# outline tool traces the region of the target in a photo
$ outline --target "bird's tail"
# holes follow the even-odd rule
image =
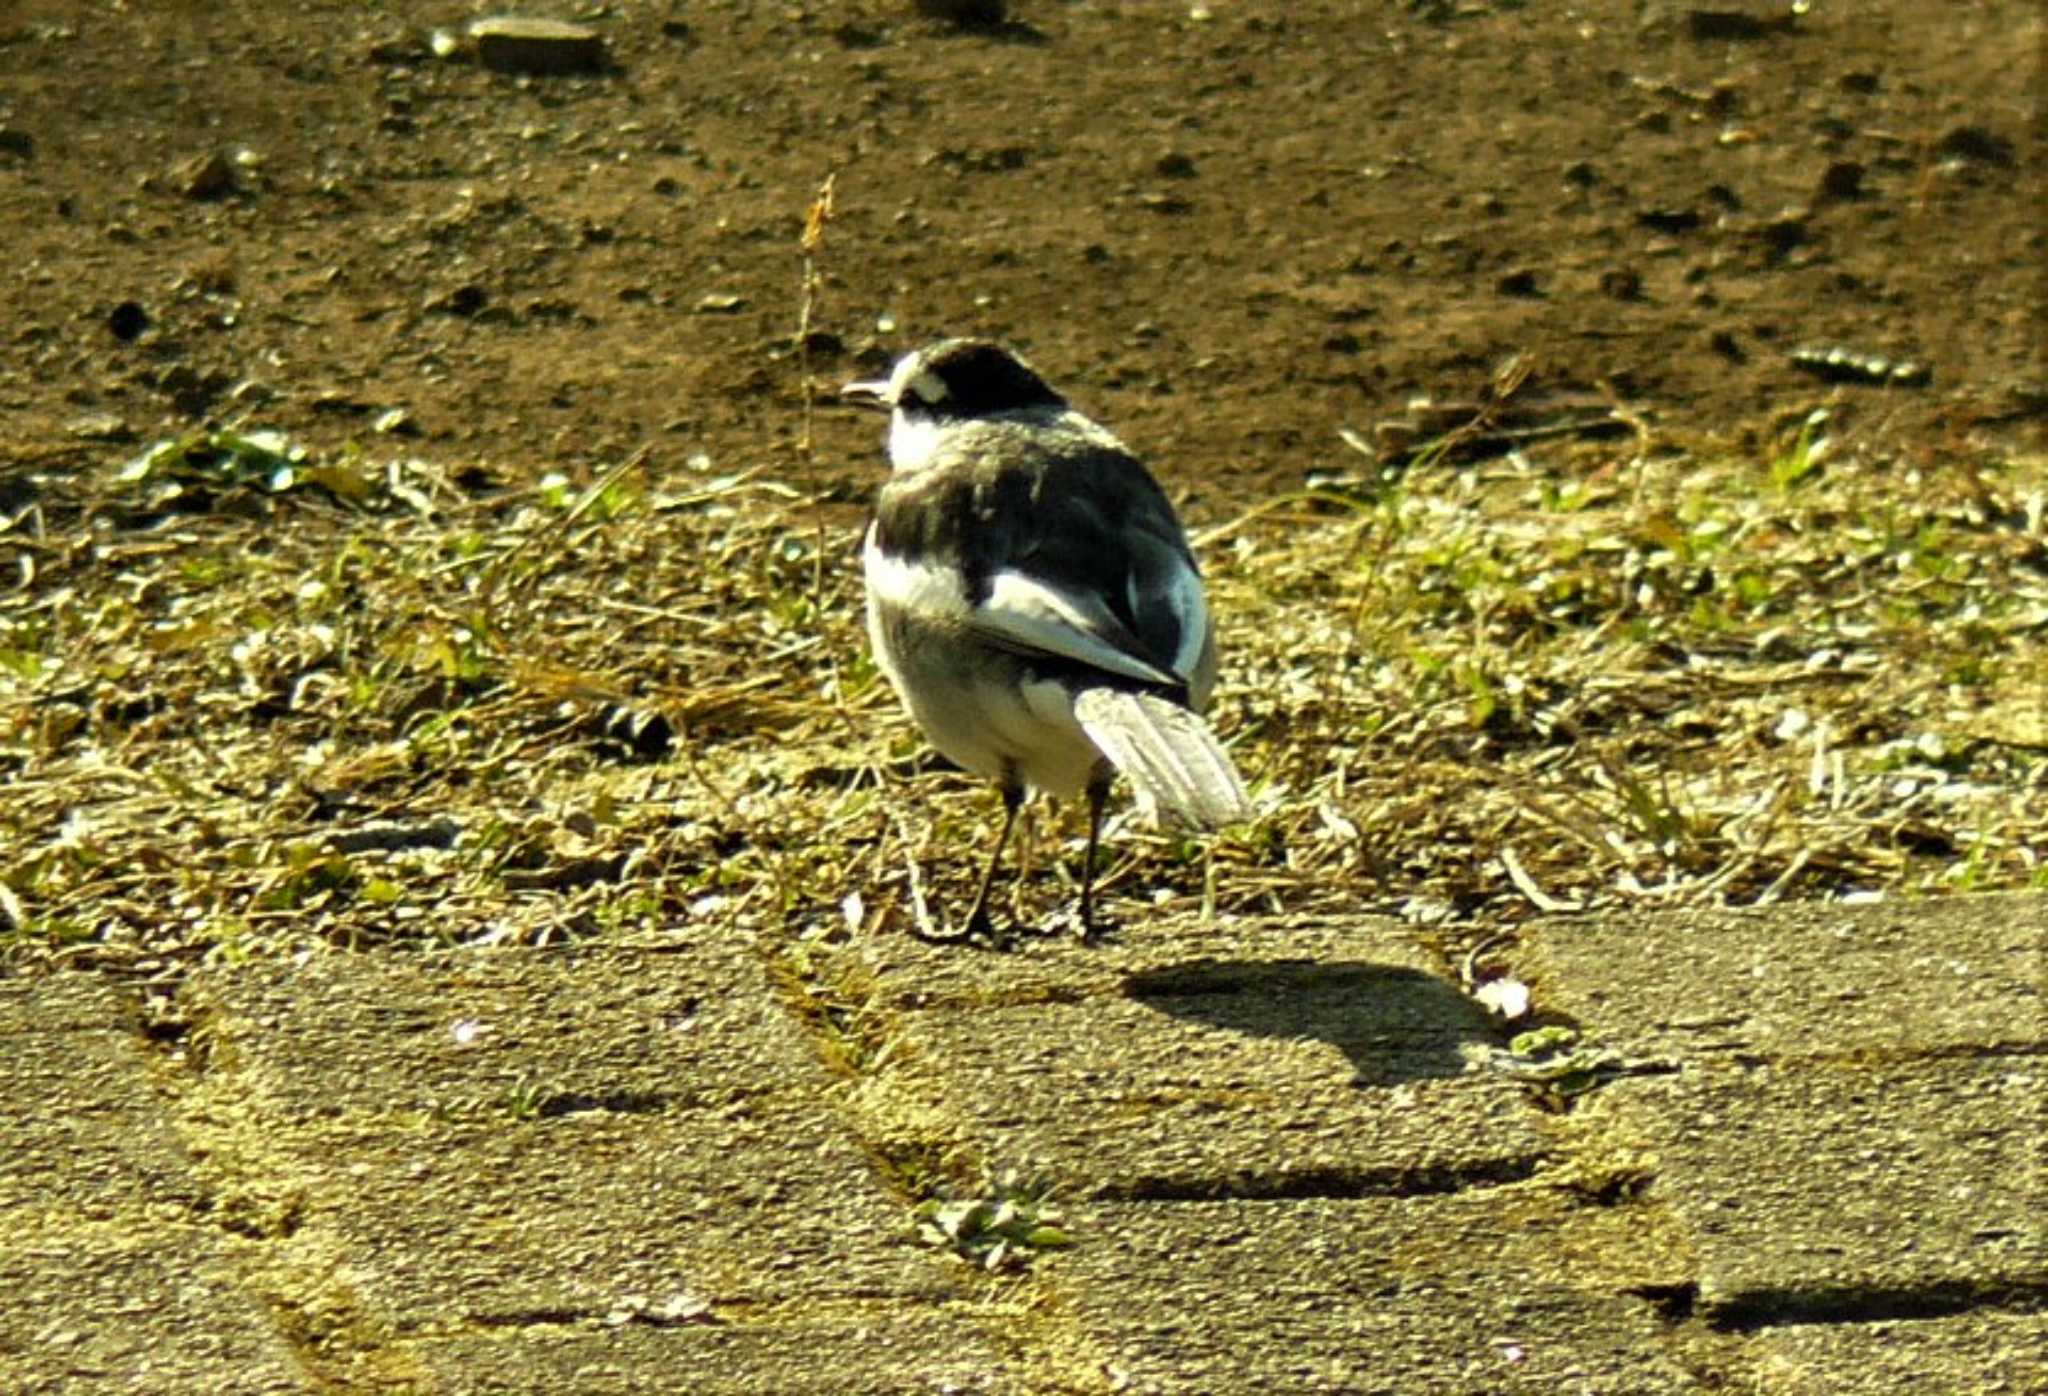
[[[1079,724],[1106,757],[1131,781],[1141,802],[1171,822],[1211,829],[1249,818],[1253,811],[1242,780],[1231,760],[1201,718],[1186,708],[1152,694],[1091,687],[1075,695],[1074,710]]]

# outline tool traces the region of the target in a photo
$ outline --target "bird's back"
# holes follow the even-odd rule
[[[959,569],[969,606],[986,602],[998,576],[1012,571],[1052,582],[1064,593],[1095,598],[1136,643],[1141,658],[1182,685],[1147,685],[1126,675],[1091,673],[1089,678],[1118,685],[1153,687],[1198,709],[1205,700],[1215,664],[1197,570],[1169,501],[1145,467],[1104,430],[1070,412],[1036,420],[989,419],[954,429],[918,470],[897,472],[882,487],[875,515],[876,538],[885,551]]]

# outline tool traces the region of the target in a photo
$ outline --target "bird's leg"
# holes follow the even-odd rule
[[[1001,793],[1005,813],[1001,830],[981,879],[978,892],[966,925],[966,937],[979,938],[999,947],[1006,943],[1004,938],[997,935],[988,912],[988,903],[1001,856],[1009,838],[1024,798],[1024,786],[1013,771],[1005,770]]]
[[[1089,829],[1084,860],[1080,908],[1083,943],[1092,945],[1104,938],[1106,931],[1098,929],[1094,914],[1093,885],[1100,831],[1114,772],[1107,762],[1102,762],[1091,776],[1086,792],[1089,806]]]

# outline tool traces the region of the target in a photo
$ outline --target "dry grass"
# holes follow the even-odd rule
[[[1797,426],[1765,461],[1645,445],[1406,473],[1349,498],[1289,500],[1230,537],[1220,605],[1242,635],[1276,638],[1239,662],[1240,717],[1278,786],[1301,801],[1276,827],[1289,877],[1273,881],[1272,900],[1365,898],[1428,920],[1655,902],[1933,894],[2048,884],[2048,470],[2041,461],[1950,461],[1919,468],[1828,451],[1818,420]]]
[[[603,481],[502,484],[481,471],[407,459],[304,461],[262,437],[194,440],[149,462],[85,459],[0,467],[0,956],[17,970],[68,962],[167,975],[192,962],[330,946],[435,945],[744,933],[771,939],[898,933],[922,895],[942,911],[960,906],[994,802],[971,781],[930,771],[864,652],[853,522],[750,471],[697,460],[628,461]],[[1142,905],[1251,911],[1374,907],[1491,931],[1539,909],[1644,902],[1935,894],[2048,883],[2048,469],[2037,459],[1896,460],[1817,450],[1812,431],[1757,461],[1641,443],[1457,468],[1425,464],[1350,496],[1299,495],[1213,529],[1205,550],[1228,645],[1220,714],[1269,813],[1207,846],[1121,827],[1111,840],[1111,902],[1138,934]],[[1071,877],[1080,822],[1067,815],[1036,847],[1021,906],[1046,913]]]

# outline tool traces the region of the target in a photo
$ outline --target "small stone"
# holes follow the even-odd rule
[[[316,392],[307,402],[308,409],[316,414],[328,416],[351,417],[360,417],[372,410],[372,404],[342,388],[330,387]]]
[[[446,60],[454,56],[460,49],[460,42],[456,35],[445,29],[434,29],[428,39],[429,48],[435,58],[442,60]]]
[[[151,320],[144,308],[133,299],[118,304],[109,314],[107,324],[110,331],[118,339],[124,342],[133,341],[150,326]]]
[[[95,413],[75,419],[66,425],[68,434],[81,440],[110,443],[127,443],[137,439],[134,430],[119,416],[108,413]]]
[[[1820,191],[1823,196],[1831,199],[1847,201],[1861,197],[1865,167],[1859,162],[1845,160],[1831,163],[1824,172],[1820,184]]]
[[[0,154],[12,155],[25,160],[33,158],[34,152],[34,141],[31,135],[18,127],[0,124]]]
[[[1778,32],[1788,32],[1794,28],[1794,13],[1757,14],[1739,10],[1709,9],[1694,9],[1687,13],[1688,32],[1692,38],[1705,41],[1746,41],[1759,39]]]
[[[1636,220],[1639,225],[1660,233],[1677,234],[1692,231],[1700,226],[1702,217],[1697,210],[1688,208],[1678,209],[1653,208],[1637,211]]]
[[[1602,272],[1599,282],[1600,290],[1611,298],[1623,301],[1635,301],[1643,298],[1643,279],[1639,272],[1630,267],[1615,267]]]
[[[415,436],[419,435],[419,427],[408,411],[401,407],[393,407],[379,414],[371,426],[376,433]]]
[[[1967,160],[2003,167],[2011,167],[2015,162],[2015,151],[2011,141],[1981,126],[1963,125],[1951,129],[1943,135],[1936,147],[1938,153],[1947,158]]]
[[[961,28],[991,28],[1003,24],[1007,17],[1007,5],[1004,0],[915,0],[915,6],[919,12],[929,17],[945,21]]]
[[[473,283],[467,283],[451,290],[430,296],[423,304],[423,309],[430,313],[443,313],[463,317],[474,316],[488,304],[488,293],[481,287]]]
[[[553,75],[600,71],[607,65],[603,37],[586,26],[560,21],[512,16],[492,16],[471,22],[468,33],[476,45],[478,61],[485,67],[499,72]]]
[[[236,188],[234,166],[223,153],[215,151],[181,162],[171,170],[171,179],[178,193],[189,199],[204,201],[218,200],[234,192]]]
[[[1192,211],[1193,205],[1187,200],[1177,195],[1149,191],[1140,193],[1136,201],[1143,207],[1155,213],[1172,216],[1182,215]]]
[[[709,293],[696,302],[695,311],[700,314],[731,314],[743,309],[746,303],[745,298],[736,294],[726,293]]]
[[[1797,209],[1786,209],[1764,224],[1758,231],[1758,235],[1773,256],[1781,258],[1810,239],[1806,211]]]
[[[414,62],[422,55],[422,48],[410,34],[398,34],[373,40],[370,44],[367,53],[370,60],[375,63],[396,65]]]
[[[1196,167],[1192,159],[1183,153],[1170,152],[1158,159],[1154,166],[1155,173],[1164,178],[1193,178],[1196,174]]]
[[[1502,295],[1524,298],[1538,297],[1541,293],[1536,272],[1529,268],[1517,268],[1503,275],[1496,283],[1496,291]]]

